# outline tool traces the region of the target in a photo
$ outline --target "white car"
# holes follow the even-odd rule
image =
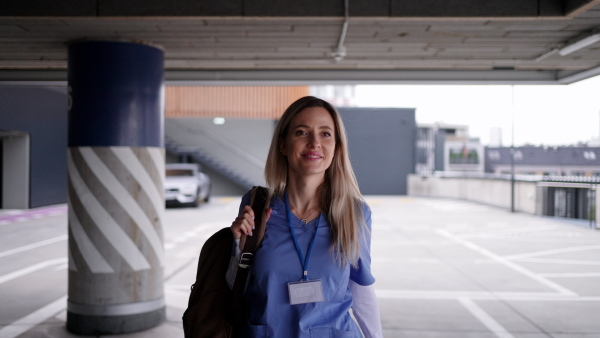
[[[200,170],[200,166],[195,163],[179,163],[175,164],[165,164],[165,180],[164,184],[166,205],[181,205],[197,207],[202,202],[208,202],[210,196],[211,182],[209,177]]]

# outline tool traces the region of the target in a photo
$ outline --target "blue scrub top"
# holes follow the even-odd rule
[[[242,331],[242,337],[362,337],[359,328],[350,316],[349,311],[352,305],[352,295],[348,287],[349,279],[361,285],[370,285],[376,282],[370,271],[370,246],[371,212],[367,205],[363,204],[364,219],[369,230],[361,237],[360,256],[357,269],[348,264],[344,267],[334,260],[331,250],[332,236],[329,224],[324,216],[305,224],[299,218],[292,214],[292,223],[302,252],[305,257],[310,241],[318,224],[316,238],[308,269],[308,279],[322,279],[324,302],[290,305],[288,290],[288,283],[298,281],[302,278],[303,270],[291,235],[284,202],[279,197],[274,197],[271,203],[272,213],[267,225],[264,239],[260,248],[256,254],[245,296],[249,309],[249,321]],[[242,198],[240,212],[248,204],[249,193]]]

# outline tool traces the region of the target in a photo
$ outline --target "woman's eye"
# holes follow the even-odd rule
[[[302,130],[297,130],[296,133],[297,136],[301,136],[306,134],[306,132]]]
[[[332,136],[330,135],[332,134],[328,132],[324,132],[323,135],[323,136],[328,137]]]

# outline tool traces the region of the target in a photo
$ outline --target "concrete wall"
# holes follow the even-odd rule
[[[415,109],[385,108],[349,108],[341,107],[339,110],[347,131],[349,145],[350,159],[362,193],[385,195],[392,194],[403,195],[407,193],[406,176],[414,172],[416,159],[415,152],[416,128]]]
[[[40,87],[0,86],[0,130],[24,132],[29,134],[30,150],[30,174],[28,203],[30,208],[61,203],[65,203],[67,198],[67,157],[67,91],[66,86],[49,87]]]
[[[510,209],[511,205],[511,182],[507,180],[468,178],[421,177],[417,175],[409,175],[408,180],[408,195],[417,196],[439,197],[463,199],[500,207]],[[543,197],[535,182],[521,182],[517,181],[515,184],[515,210],[532,214],[542,215],[542,205],[541,200]]]

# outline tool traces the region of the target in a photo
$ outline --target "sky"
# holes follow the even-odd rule
[[[502,130],[502,146],[511,146],[513,111],[513,89],[511,85],[356,85],[355,90],[355,104],[359,107],[381,107],[416,108],[416,117],[417,123],[441,122],[468,125],[471,137],[479,137],[483,145],[489,145],[491,128],[498,127]],[[600,133],[600,75],[569,85],[514,85],[514,137],[515,147],[526,144],[552,146],[571,145],[592,140],[598,140]]]

